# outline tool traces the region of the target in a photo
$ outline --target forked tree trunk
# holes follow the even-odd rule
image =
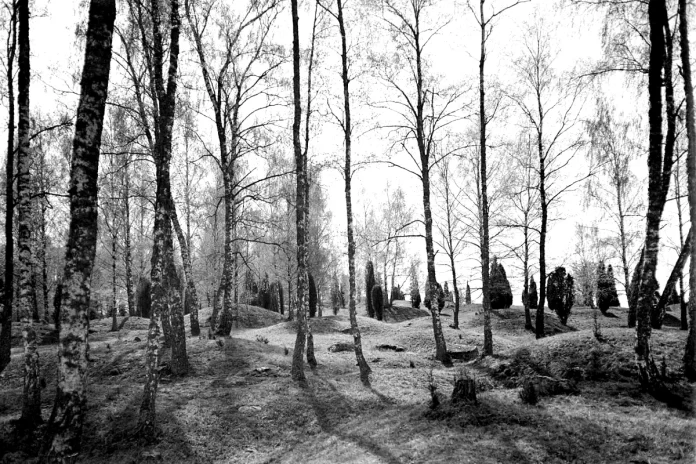
[[[62,286],[62,308],[70,314],[60,332],[57,391],[56,398],[47,433],[47,460],[61,462],[72,460],[80,450],[80,441],[86,410],[86,384],[88,365],[87,359],[89,319],[90,279],[93,267],[97,240],[97,179],[102,126],[106,102],[110,67],[113,27],[116,14],[115,0],[91,0],[86,38],[86,46],[73,148],[70,182],[70,206],[71,216]]]
[[[163,47],[159,0],[152,0],[150,8],[151,14],[153,38],[153,82],[159,109],[159,118],[155,119],[158,127],[154,153],[157,183],[151,278],[152,284],[152,315],[148,332],[146,355],[147,374],[138,422],[138,430],[144,437],[152,437],[156,429],[156,396],[159,377],[159,329],[158,324],[161,316],[164,327],[171,314],[171,338],[172,352],[170,369],[173,375],[186,375],[189,368],[186,350],[186,342],[180,292],[180,286],[174,263],[173,238],[170,211],[171,192],[169,168],[171,158],[172,128],[175,114],[180,26],[178,0],[170,0],[170,25],[169,64],[166,86],[163,77],[162,69],[163,61]]]
[[[651,333],[650,318],[653,297],[657,284],[655,277],[659,247],[659,229],[671,173],[671,160],[666,154],[663,166],[662,145],[662,70],[665,64],[665,42],[664,25],[667,21],[664,0],[651,0],[648,7],[648,16],[650,28],[650,63],[648,75],[650,140],[648,162],[649,175],[648,194],[648,209],[646,217],[646,230],[644,254],[637,308],[637,325],[635,351],[637,363],[640,371],[649,377],[643,379],[643,384],[652,384],[654,379],[650,378],[651,355],[649,342]],[[663,176],[667,170],[666,180]]]
[[[8,96],[8,131],[5,181],[6,185],[5,192],[6,196],[5,203],[5,260],[3,309],[0,313],[0,374],[9,363],[11,358],[11,341],[14,286],[14,243],[13,230],[14,208],[14,182],[15,174],[14,161],[15,109],[14,86],[14,60],[16,51],[17,33],[17,4],[13,3],[11,10],[12,15],[10,21],[8,35],[7,50],[8,54],[6,62],[7,74],[6,73]]]
[[[203,44],[202,32],[199,28],[192,10],[190,1],[186,0],[185,5],[186,14],[195,45],[203,80],[208,97],[214,112],[224,190],[224,248],[222,276],[221,282],[223,287],[221,314],[215,332],[221,335],[229,335],[232,327],[232,309],[234,302],[233,285],[235,281],[233,277],[235,256],[233,248],[233,233],[236,226],[234,181],[235,177],[235,158],[237,154],[237,142],[239,99],[239,93],[231,109],[233,114],[228,118],[226,112],[231,108],[224,106],[221,100],[220,81],[217,89],[212,85],[215,81],[211,76]],[[193,283],[190,261],[190,253],[187,245],[187,250],[189,265],[189,272],[185,268],[188,290],[197,303],[198,298]],[[227,122],[231,121],[231,139],[228,147]],[[197,313],[191,315],[192,333],[194,329],[194,321],[198,326]],[[179,227],[175,224],[181,245],[184,236]]]
[[[687,0],[679,0],[680,18],[681,55],[686,101],[686,115],[688,142],[687,167],[688,193],[691,227],[692,231],[696,225],[696,121],[690,58],[690,52],[687,4]],[[691,238],[690,274],[689,283],[690,290],[689,307],[689,331],[683,360],[685,376],[692,381],[696,380],[696,250],[696,233],[692,233]]]
[[[358,326],[356,314],[356,294],[355,243],[353,225],[351,186],[352,178],[351,152],[352,146],[352,127],[350,107],[349,79],[348,72],[347,42],[342,0],[337,0],[337,17],[341,39],[341,51],[342,70],[341,74],[343,87],[344,105],[344,128],[345,162],[343,174],[345,185],[348,249],[349,281],[349,315],[356,359],[360,372],[360,377],[363,384],[368,385],[371,370],[365,359],[362,349],[361,334]]]
[[[186,299],[190,298],[190,302],[191,312],[189,316],[191,324],[191,335],[196,336],[200,335],[200,328],[198,318],[199,301],[195,285],[193,274],[191,257],[189,245],[181,227],[177,216],[176,207],[172,198],[170,198],[170,214],[179,245],[182,259],[186,285]]]
[[[32,202],[31,197],[31,175],[32,155],[30,149],[30,119],[29,98],[30,76],[29,27],[29,0],[18,0],[19,20],[19,31],[18,118],[17,183],[18,218],[18,235],[17,246],[18,250],[19,272],[17,309],[21,319],[24,350],[24,387],[22,413],[20,421],[25,427],[32,427],[42,421],[39,378],[39,358],[37,338],[33,322],[32,291],[32,269],[33,259],[31,247]]]

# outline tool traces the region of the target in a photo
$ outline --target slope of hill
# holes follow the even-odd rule
[[[162,377],[158,400],[159,436],[156,443],[143,443],[133,434],[144,380],[145,320],[129,322],[121,333],[111,333],[108,320],[93,324],[90,355],[89,404],[83,451],[77,462],[120,463],[145,462],[305,463],[536,462],[554,463],[583,462],[623,463],[630,462],[693,462],[696,425],[692,412],[668,407],[641,391],[635,379],[631,356],[634,331],[621,327],[626,311],[615,310],[619,318],[600,318],[602,342],[593,336],[592,310],[575,308],[565,332],[536,341],[533,334],[524,330],[523,309],[515,307],[492,316],[495,356],[446,368],[433,361],[434,346],[430,316],[426,315],[394,322],[381,322],[359,315],[365,354],[373,372],[369,389],[360,384],[353,352],[329,352],[332,343],[352,341],[347,314],[311,319],[319,367],[311,371],[307,366],[308,381],[300,385],[289,378],[295,335],[294,322],[270,323],[280,316],[249,308],[247,322],[265,327],[235,328],[229,339],[188,338],[188,352],[193,372],[185,378]],[[31,459],[20,447],[32,438],[11,436],[11,420],[19,416],[22,392],[21,353],[15,351],[11,365],[0,377],[0,452],[5,462],[24,462]],[[480,306],[474,305],[462,309],[460,330],[450,329],[451,310],[443,310],[443,326],[448,345],[481,346]],[[541,396],[538,406],[524,405],[519,396],[521,382],[530,373],[572,381],[575,390]],[[667,372],[678,373],[686,332],[668,328],[653,332],[653,350],[658,361],[664,356]],[[478,403],[453,406],[447,402],[455,374],[464,369],[478,384]],[[48,386],[43,391],[44,418],[49,416],[55,389],[55,346],[45,345],[40,348],[43,375]],[[431,411],[428,384],[433,383],[444,404]],[[379,349],[383,343],[404,348],[398,352]]]

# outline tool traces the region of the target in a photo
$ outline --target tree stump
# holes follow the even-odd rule
[[[464,402],[473,403],[477,403],[476,390],[476,384],[475,379],[463,376],[456,379],[455,380],[454,388],[452,394],[452,402],[455,403]]]

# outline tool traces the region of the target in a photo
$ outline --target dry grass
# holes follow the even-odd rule
[[[446,369],[433,362],[434,343],[429,313],[400,307],[388,314],[386,323],[359,316],[366,356],[373,370],[371,388],[361,386],[353,353],[327,351],[331,343],[352,341],[346,313],[312,320],[318,366],[303,385],[291,381],[289,374],[296,329],[292,322],[277,322],[277,315],[252,307],[246,322],[219,346],[218,341],[192,337],[187,340],[192,374],[182,379],[163,378],[158,399],[159,442],[141,445],[133,435],[144,380],[143,353],[147,321],[132,319],[120,334],[109,333],[110,321],[98,321],[90,338],[89,407],[81,462],[139,462],[158,459],[164,462],[287,463],[535,462],[556,463],[694,462],[695,423],[692,413],[668,407],[639,391],[632,364],[633,331],[622,327],[626,312],[615,310],[619,318],[601,318],[603,342],[593,338],[591,309],[575,308],[569,322],[571,328],[537,342],[524,328],[523,310],[514,307],[493,316],[496,356]],[[14,349],[12,363],[0,378],[0,454],[7,462],[29,458],[14,451],[17,443],[11,434],[11,420],[18,417],[22,387],[20,350]],[[463,367],[477,379],[480,389],[478,405],[453,406],[447,401],[435,412],[428,410],[427,375],[432,366],[434,381],[444,399],[450,395],[454,373]],[[531,371],[577,380],[578,394],[543,396],[538,406],[527,406],[520,402],[518,380]],[[450,329],[451,311],[443,311],[443,326],[448,344],[480,346],[482,340],[480,306],[463,307],[460,330]],[[685,333],[670,327],[654,332],[652,346],[659,360],[664,355],[669,372],[678,374]],[[44,418],[50,413],[55,385],[55,346],[41,346],[42,372],[49,386],[43,391]],[[403,346],[406,352],[379,351],[375,346],[385,343]],[[555,327],[554,315],[546,315],[549,327]],[[203,310],[201,321],[209,314]]]

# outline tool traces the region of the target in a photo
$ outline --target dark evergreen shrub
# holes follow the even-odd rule
[[[438,283],[437,286],[438,290],[437,297],[438,308],[438,312],[441,312],[445,305],[446,301],[446,296],[442,286]]]
[[[380,285],[374,285],[372,292],[372,303],[375,315],[377,320],[382,321],[383,319],[383,314],[384,304],[383,293],[382,289]]]
[[[412,307],[417,309],[420,307],[421,301],[421,297],[419,292],[415,292],[417,293],[411,295],[411,303]]]
[[[151,282],[146,277],[142,277],[139,282],[136,289],[136,300],[137,314],[141,317],[146,318],[150,318],[151,304]]]
[[[314,279],[312,274],[308,274],[309,288],[309,317],[312,318],[316,316],[317,302],[317,291]]]
[[[498,309],[509,308],[512,303],[512,294],[510,285],[503,266],[498,262],[496,257],[494,257],[490,267],[489,291],[491,306],[492,309]]]
[[[365,278],[366,300],[366,307],[367,313],[369,317],[374,318],[375,314],[372,298],[372,290],[375,285],[375,280],[373,263],[369,260],[366,265]]]
[[[529,307],[533,309],[536,309],[538,305],[538,299],[537,286],[535,281],[533,277],[532,276],[530,281],[529,288]]]
[[[284,304],[284,292],[282,284],[279,280],[277,283],[278,289],[279,308],[281,316],[283,314],[284,314],[285,305]]]
[[[610,293],[611,297],[609,307],[616,307],[620,306],[616,284],[616,280],[614,276],[612,265],[608,265],[607,270],[608,279],[610,280],[611,284],[610,289]]]
[[[266,273],[259,286],[258,290],[258,299],[259,306],[265,309],[270,309],[271,303],[271,294],[268,274]]]
[[[472,303],[471,295],[471,291],[468,280],[466,285],[465,300],[465,304],[467,305],[471,305]]]
[[[416,273],[415,266],[412,265],[411,268],[410,297],[411,299],[411,306],[414,308],[419,308],[421,303],[421,296],[419,290],[419,286],[418,279]]]
[[[436,282],[435,298],[436,298],[438,313],[444,308],[445,304],[444,290],[440,284]],[[430,300],[428,297],[428,292],[426,292],[426,297],[423,302],[426,308],[431,310]]]
[[[391,299],[392,301],[397,300],[404,300],[405,298],[400,286],[395,286],[393,287],[392,288],[391,295]]]
[[[609,307],[612,300],[611,289],[612,285],[605,267],[604,263],[600,262],[597,269],[597,304],[600,311],[605,314]]]
[[[566,325],[569,316],[574,302],[574,280],[566,271],[564,267],[557,267],[549,276],[547,281],[548,297],[548,305],[557,315],[563,325]]]
[[[537,389],[533,381],[526,379],[523,384],[521,391],[519,393],[520,398],[523,403],[531,405],[536,405],[538,402],[538,394]]]
[[[527,289],[528,288],[523,288],[522,294],[521,296],[521,300],[524,307],[528,307],[529,299],[529,295]]]
[[[277,313],[281,313],[281,296],[282,288],[279,282],[276,281],[269,285],[269,291],[270,303],[268,309],[272,311]]]

